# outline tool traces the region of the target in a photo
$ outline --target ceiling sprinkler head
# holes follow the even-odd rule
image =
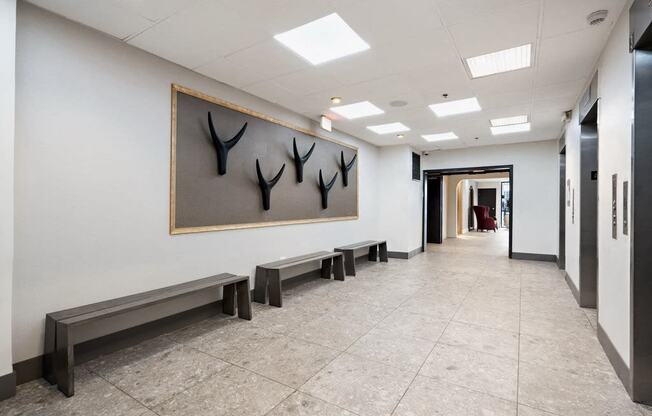
[[[587,17],[587,22],[592,26],[598,25],[605,21],[608,15],[608,10],[599,10],[589,14]]]

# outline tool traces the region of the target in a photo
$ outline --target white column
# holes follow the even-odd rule
[[[8,385],[13,380],[12,371],[12,298],[14,201],[14,135],[15,101],[16,13],[16,0],[0,0],[0,399],[5,397],[11,389]]]

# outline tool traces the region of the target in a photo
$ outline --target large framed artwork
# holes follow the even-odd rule
[[[331,221],[354,220],[358,218],[359,201],[358,148],[307,129],[301,128],[269,116],[173,83],[172,94],[170,179],[170,234],[180,234]]]

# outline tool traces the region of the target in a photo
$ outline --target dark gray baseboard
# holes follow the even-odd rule
[[[552,262],[557,262],[557,256],[550,254],[526,253],[516,252],[512,252],[512,259],[523,260],[539,261]]]
[[[388,257],[390,258],[405,259],[409,259],[422,252],[423,252],[422,248],[420,247],[408,252],[388,251]]]
[[[578,304],[579,305],[581,305],[580,293],[579,290],[574,283],[566,271],[563,272],[563,273],[565,280]]]
[[[4,400],[15,396],[16,392],[16,374],[17,373],[13,372],[0,377],[0,400]]]
[[[619,378],[623,384],[630,397],[632,396],[632,389],[630,371],[629,366],[624,361],[616,349],[609,337],[598,322],[597,329],[597,337],[611,364]]]

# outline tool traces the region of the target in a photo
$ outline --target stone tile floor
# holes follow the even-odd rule
[[[19,386],[16,398],[0,402],[0,415],[78,416],[320,415],[477,416],[652,415],[652,411],[631,402],[603,353],[595,335],[596,312],[578,308],[559,271],[553,263],[508,260],[507,233],[469,233],[458,239],[450,239],[407,261],[392,259],[387,264],[361,264],[358,275],[343,282],[315,279],[285,288],[283,309],[256,304],[253,322],[219,316],[81,365],[77,369],[77,394],[68,400],[41,379]]]

